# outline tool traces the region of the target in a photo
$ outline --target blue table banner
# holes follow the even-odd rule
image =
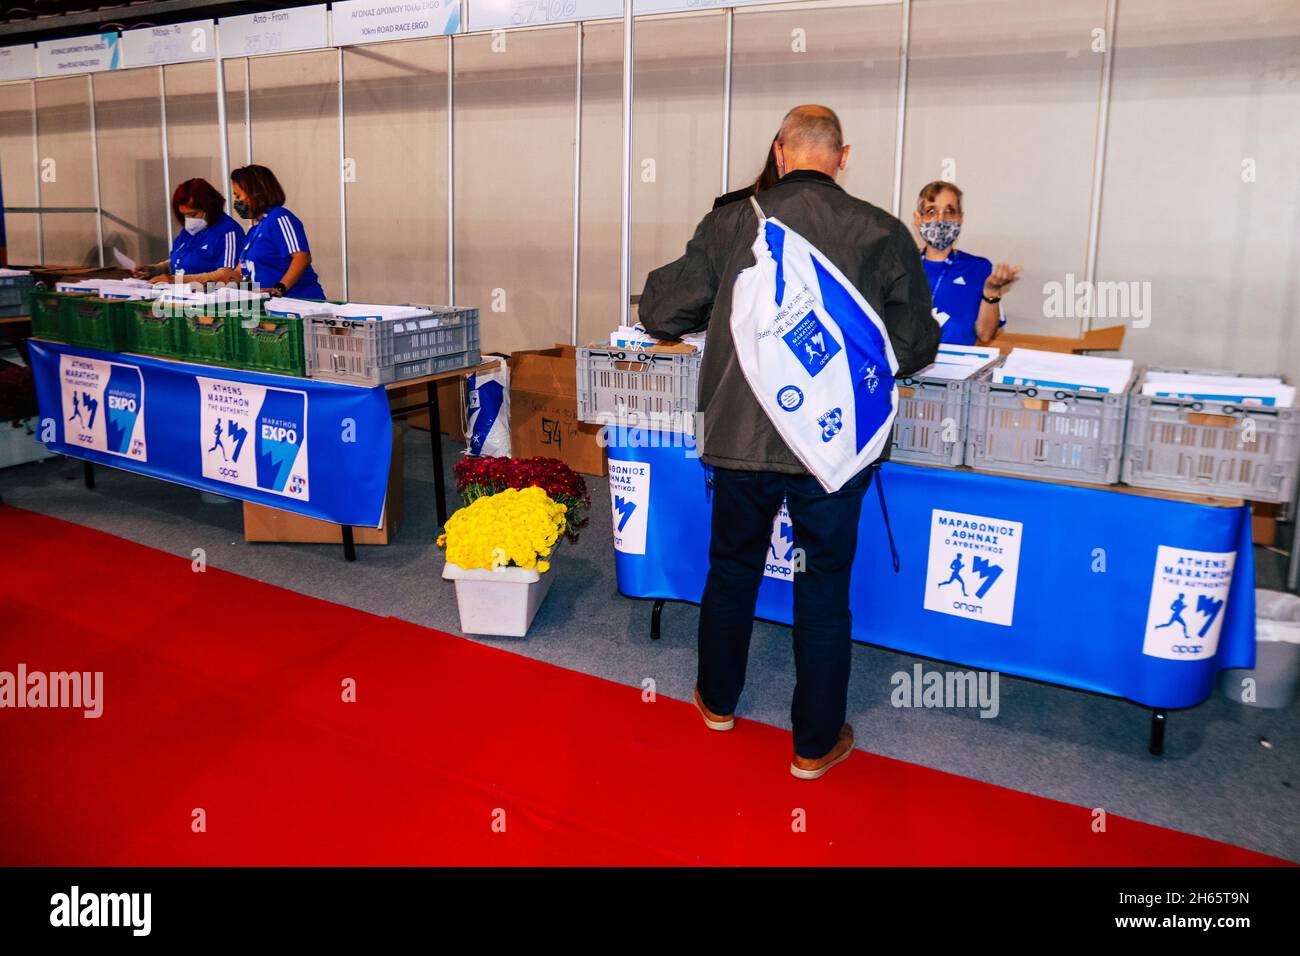
[[[879,473],[902,568],[895,574],[876,492],[870,488],[864,500],[851,597],[854,639],[899,651],[1125,698],[1155,708],[1192,707],[1210,695],[1219,669],[1255,666],[1254,571],[1249,507],[1191,503],[1133,493],[890,462]],[[711,510],[704,467],[695,449],[681,445],[681,435],[610,428],[608,460],[618,587],[625,596],[700,601],[707,573]],[[792,622],[793,586],[800,557],[784,507],[775,519],[756,616],[783,623]]]
[[[291,377],[106,352],[32,339],[28,344],[41,415],[38,438],[53,452],[336,523],[377,528],[381,524],[391,456],[391,415],[384,387],[364,388]]]

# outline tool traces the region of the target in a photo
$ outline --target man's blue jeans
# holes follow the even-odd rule
[[[876,468],[866,468],[835,493],[827,494],[812,476],[713,468],[711,559],[700,613],[698,687],[706,708],[719,715],[733,714],[743,688],[757,596],[771,542],[772,524],[784,497],[793,525],[795,555],[793,627],[796,685],[791,711],[796,755],[808,758],[821,757],[833,748],[845,719],[851,658],[850,584],[863,497]]]

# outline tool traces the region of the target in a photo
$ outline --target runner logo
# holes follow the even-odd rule
[[[809,312],[788,331],[782,335],[783,339],[811,376],[816,376],[841,349],[840,345],[823,323],[819,320],[814,312]]]
[[[1023,526],[1021,522],[933,509],[924,605],[927,610],[1008,626],[1012,625]]]
[[[1204,552],[1161,545],[1158,549],[1148,610],[1143,654],[1173,660],[1199,660],[1215,656],[1223,620],[1222,613],[1231,586],[1236,553]]]

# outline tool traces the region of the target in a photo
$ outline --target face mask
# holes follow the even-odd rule
[[[188,234],[195,235],[204,229],[207,224],[203,218],[186,217],[184,221],[184,229]]]
[[[242,218],[247,220],[251,219],[250,210],[248,204],[242,200],[234,200],[233,207],[236,213]]]
[[[932,247],[941,251],[950,247],[957,239],[961,230],[961,222],[953,220],[937,220],[930,222],[925,222],[920,226],[919,231],[923,239]]]

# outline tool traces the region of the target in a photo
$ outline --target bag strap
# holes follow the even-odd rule
[[[765,221],[766,217],[756,199],[754,195],[750,195],[749,200],[755,211],[757,217],[761,223]]]
[[[874,471],[873,478],[877,488],[878,497],[884,525],[886,530],[890,548],[894,573],[899,573],[901,564],[890,524],[885,498],[882,479],[882,470],[880,464],[873,465]]]

